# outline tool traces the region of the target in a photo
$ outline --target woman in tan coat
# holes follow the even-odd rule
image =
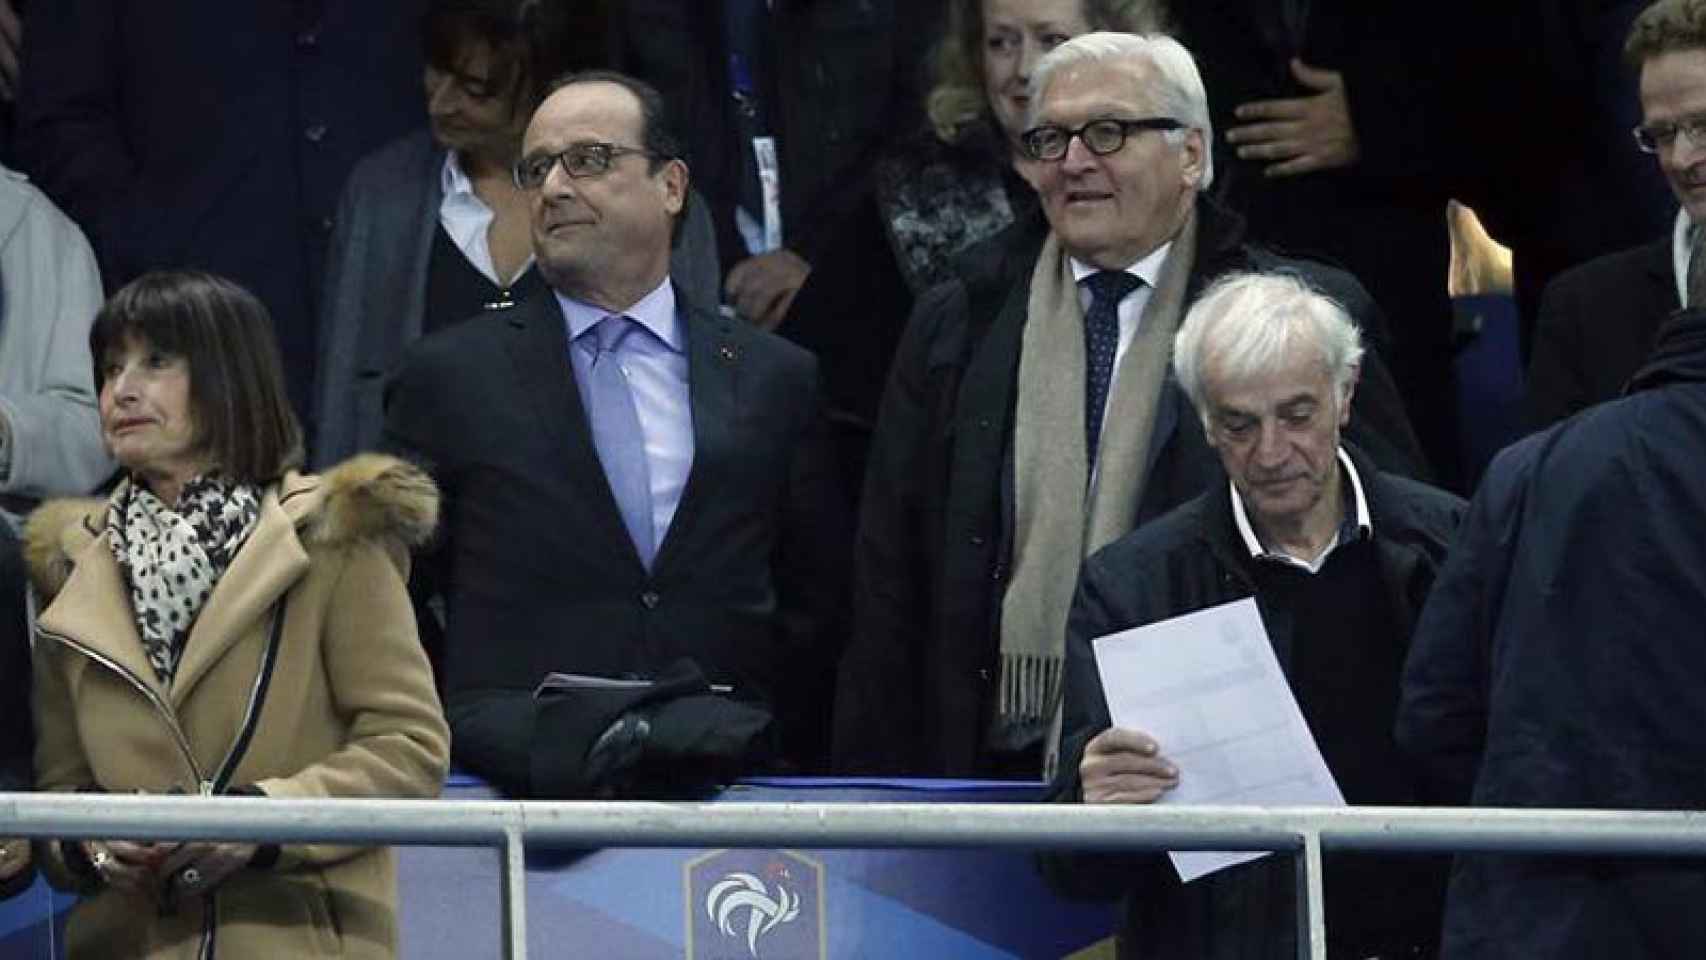
[[[39,509],[26,525],[26,557],[43,602],[35,640],[38,787],[44,790],[309,797],[431,797],[441,789],[449,738],[405,590],[408,548],[431,534],[438,494],[424,474],[390,457],[360,456],[318,477],[297,474],[302,434],[284,398],[283,379],[265,308],[241,287],[203,273],[156,273],[119,290],[102,310],[90,337],[104,438],[125,472],[106,501],[57,501]],[[115,840],[41,843],[37,856],[51,881],[84,894],[67,928],[71,957],[383,957],[395,954],[395,868],[388,849],[188,842],[147,844]]]

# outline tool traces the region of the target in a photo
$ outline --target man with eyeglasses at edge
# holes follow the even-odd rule
[[[1645,364],[1663,321],[1685,303],[1690,248],[1695,233],[1706,220],[1706,0],[1660,0],[1637,16],[1624,47],[1625,60],[1638,72],[1642,123],[1633,130],[1634,147],[1653,156],[1680,204],[1672,231],[1651,243],[1591,260],[1557,276],[1547,287],[1541,301],[1525,394],[1525,413],[1529,428],[1540,429],[1590,406],[1620,396],[1626,383]]]
[[[1022,140],[1042,212],[960,255],[954,277],[921,297],[897,354],[875,432],[856,546],[854,637],[842,664],[836,703],[836,766],[842,772],[1037,779],[1050,767],[1058,717],[1067,611],[1081,562],[1086,555],[1208,488],[1222,472],[1170,370],[1170,345],[1185,307],[1205,285],[1229,271],[1291,271],[1331,296],[1377,341],[1377,309],[1355,279],[1339,270],[1273,255],[1247,243],[1240,218],[1203,196],[1214,177],[1207,98],[1191,53],[1170,37],[1092,32],[1066,42],[1039,61],[1031,81],[1030,125]],[[1388,372],[1371,350],[1353,406],[1348,435],[1383,470],[1415,476],[1421,456]]]
[[[656,90],[619,72],[588,71],[556,80],[528,123],[514,177],[529,197],[533,253],[548,288],[504,313],[474,318],[419,341],[388,390],[385,446],[423,462],[443,489],[443,522],[436,546],[416,564],[416,596],[442,598],[445,621],[443,685],[456,763],[521,796],[584,796],[617,785],[591,773],[599,737],[571,696],[535,696],[535,690],[552,671],[678,685],[677,661],[691,658],[702,673],[684,692],[710,695],[706,682],[731,691],[727,703],[771,709],[784,753],[811,754],[793,735],[811,727],[807,705],[792,704],[790,685],[833,667],[846,546],[821,415],[815,359],[796,346],[693,304],[668,276],[671,238],[690,179]],[[737,719],[742,729],[706,727],[695,744],[658,744],[660,724],[605,717],[625,746],[607,764],[689,781],[696,748],[722,741],[738,761],[766,739],[752,713],[710,705],[712,717]]]

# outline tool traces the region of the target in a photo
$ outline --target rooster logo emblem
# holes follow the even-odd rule
[[[758,939],[778,927],[796,920],[800,914],[801,898],[781,882],[786,876],[785,872],[776,878],[774,893],[766,883],[753,873],[739,871],[728,874],[709,889],[705,899],[706,915],[724,935],[740,937],[739,925],[744,911],[745,926],[744,938],[751,957],[758,960]]]

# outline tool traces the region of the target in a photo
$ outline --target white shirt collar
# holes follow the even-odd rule
[[[684,352],[685,347],[676,307],[676,298],[670,278],[666,276],[658,286],[625,310],[613,311],[585,303],[554,291],[568,325],[568,335],[571,342],[604,318],[614,313],[626,315],[648,330],[659,340],[678,353]]]
[[[472,197],[477,200],[471,181],[461,168],[456,150],[447,150],[445,162],[441,171],[441,190],[444,197]]]
[[[1347,541],[1344,532],[1347,525],[1341,522],[1341,535],[1335,537],[1321,554],[1311,562],[1282,553],[1268,551],[1261,543],[1254,530],[1236,486],[1229,482],[1235,524],[1252,558],[1284,562],[1316,574],[1333,550]],[[1342,446],[1337,451],[1338,460],[1349,482],[1354,504],[1355,532],[1352,539],[1365,539],[1372,536],[1372,525],[1364,490],[1357,471]]]
[[[1172,245],[1172,241],[1168,241],[1147,255],[1125,268],[1125,272],[1130,273],[1142,280],[1148,287],[1153,288],[1157,282],[1160,270]],[[1076,283],[1080,283],[1101,269],[1069,255],[1068,259]]]
[[[1685,207],[1679,210],[1673,228],[1673,256],[1674,276],[1678,293],[1678,303],[1683,306],[1688,306],[1687,278],[1689,266],[1692,235],[1694,228]]]

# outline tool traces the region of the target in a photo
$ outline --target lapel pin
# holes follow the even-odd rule
[[[733,347],[725,343],[719,346],[718,351],[718,356],[726,362],[732,363],[737,360],[737,352]]]

